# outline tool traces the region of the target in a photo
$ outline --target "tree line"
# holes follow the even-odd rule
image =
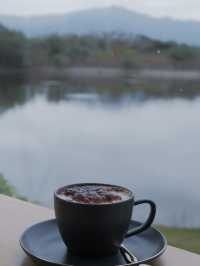
[[[29,39],[19,32],[9,30],[0,26],[0,68],[16,68],[47,67],[55,67],[60,68],[72,66],[94,66],[117,67],[132,68],[155,67],[170,67],[172,66],[184,68],[188,67],[195,68],[200,66],[200,48],[189,46],[185,44],[178,44],[174,42],[164,42],[148,38],[144,36],[125,36],[118,34],[105,34],[81,36],[71,35],[64,36],[54,35]]]

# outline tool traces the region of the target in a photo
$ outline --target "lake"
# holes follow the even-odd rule
[[[153,80],[123,80],[119,82],[109,81],[79,81],[73,80],[29,81],[18,79],[0,79],[0,171],[9,182],[23,195],[46,206],[53,206],[53,192],[58,186],[79,182],[101,182],[112,183],[126,186],[134,191],[136,199],[149,198],[155,201],[158,207],[157,223],[173,226],[200,226],[199,214],[200,198],[200,117],[200,85],[195,81],[189,80],[185,81],[175,80],[171,81]],[[138,206],[135,219],[144,218],[146,209],[142,211]]]

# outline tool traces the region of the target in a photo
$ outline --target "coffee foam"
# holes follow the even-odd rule
[[[121,187],[105,185],[96,185],[93,184],[89,185],[75,185],[64,188],[59,194],[59,198],[60,197],[65,200],[77,203],[90,204],[107,204],[119,202],[127,200],[130,198],[130,192],[127,190]]]

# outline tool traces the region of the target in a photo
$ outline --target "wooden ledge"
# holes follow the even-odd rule
[[[3,266],[34,266],[34,265],[21,249],[19,245],[19,239],[23,231],[32,224],[45,220],[50,219],[54,217],[54,212],[50,209],[39,206],[1,195],[0,196],[0,261],[0,265]],[[183,250],[168,246],[166,253],[162,257],[155,261],[152,265],[157,266],[200,266],[200,256]]]

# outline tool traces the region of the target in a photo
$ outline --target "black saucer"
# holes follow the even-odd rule
[[[123,244],[130,252],[134,254],[138,260],[138,262],[127,264],[120,252],[117,254],[112,256],[99,258],[82,258],[69,254],[66,247],[63,242],[59,234],[56,222],[56,220],[49,220],[32,226],[25,231],[22,236],[20,240],[20,244],[22,248],[34,261],[40,265],[84,266],[103,266],[132,265],[137,265],[143,263],[149,262],[162,255],[168,245],[165,238],[160,232],[153,228],[150,228],[144,232],[135,236],[125,240]],[[137,227],[140,223],[132,220],[130,227]]]

